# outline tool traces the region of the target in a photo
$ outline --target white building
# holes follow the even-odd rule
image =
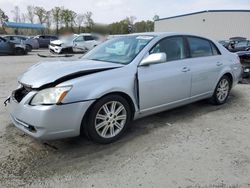
[[[209,37],[218,40],[226,40],[232,37],[244,37],[250,39],[250,10],[207,10],[209,11],[204,11],[187,14],[171,17],[160,19],[155,21],[155,32],[180,32],[196,34]]]

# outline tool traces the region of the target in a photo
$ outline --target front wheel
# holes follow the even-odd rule
[[[87,120],[85,126],[87,133],[91,140],[98,143],[105,144],[111,143],[115,141],[120,138],[125,131],[127,126],[131,119],[131,112],[130,107],[127,101],[122,97],[118,95],[109,95],[102,98],[96,102],[89,112]]]
[[[32,47],[31,45],[26,45],[26,48],[28,52],[31,52],[33,48]]]
[[[225,75],[225,76],[222,77],[217,85],[212,98],[211,99],[213,103],[217,105],[221,105],[225,103],[227,100],[230,93],[231,87],[231,81],[229,77]]]
[[[26,53],[24,49],[20,48],[16,48],[15,51],[15,55],[25,55]]]

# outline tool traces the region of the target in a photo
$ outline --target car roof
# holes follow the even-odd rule
[[[208,40],[212,40],[211,39],[205,36],[193,34],[192,33],[188,33],[174,32],[145,32],[141,33],[136,33],[124,35],[125,36],[131,36],[135,35],[136,36],[141,35],[145,35],[149,36],[149,35],[157,37],[161,37],[176,36],[190,36],[203,38]]]
[[[80,33],[79,36],[92,36],[92,34],[90,33]]]

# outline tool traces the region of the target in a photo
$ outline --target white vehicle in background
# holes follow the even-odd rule
[[[99,39],[98,35],[91,34],[87,33],[83,33],[78,35],[77,34],[65,36],[60,38],[59,40],[51,41],[49,48],[52,53],[56,53],[58,54],[68,52],[84,52],[88,51],[92,49],[96,46],[102,42]]]

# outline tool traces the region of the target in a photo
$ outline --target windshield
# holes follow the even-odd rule
[[[72,42],[74,38],[75,39],[78,35],[69,35],[67,36],[63,36],[59,38],[61,41],[66,42]]]
[[[92,50],[83,57],[83,59],[95,60],[99,61],[103,61],[122,64],[129,64],[150,41],[155,37],[151,36],[148,36],[144,35],[138,36],[128,36],[115,38],[103,43]]]

